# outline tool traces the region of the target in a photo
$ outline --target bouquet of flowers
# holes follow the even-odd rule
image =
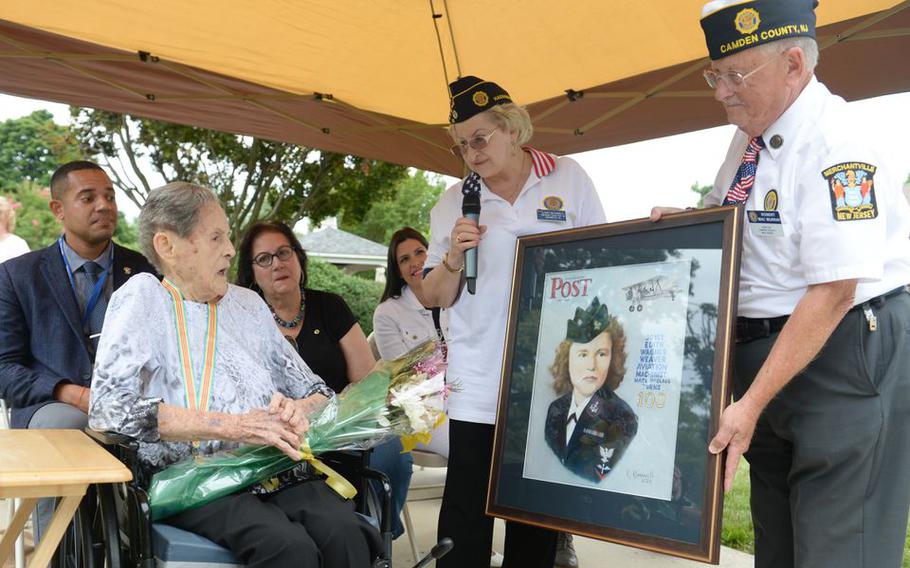
[[[439,340],[428,340],[396,360],[380,360],[362,381],[349,385],[340,393],[316,416],[312,418],[300,454],[317,472],[327,475],[328,484],[345,498],[352,498],[357,492],[350,483],[315,457],[326,451],[367,449],[399,436],[406,452],[420,442],[429,442],[432,430],[445,421],[445,400],[449,391],[444,378],[446,363]],[[148,493],[153,519],[158,520],[207,503],[257,483],[267,486],[274,476],[297,467],[297,463],[273,446],[247,446],[207,456],[199,456],[173,465],[153,475]]]

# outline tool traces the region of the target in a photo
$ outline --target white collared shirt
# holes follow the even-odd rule
[[[482,182],[480,224],[487,227],[478,249],[477,295],[470,295],[464,289],[449,311],[449,332],[447,337],[449,358],[447,379],[460,387],[448,399],[449,416],[455,420],[491,424],[495,422],[516,245],[518,236],[605,223],[604,211],[592,182],[584,170],[573,159],[562,157],[554,159],[555,167],[548,167],[547,155],[532,150],[535,165],[513,205],[495,194]],[[426,268],[437,267],[450,247],[450,233],[457,219],[462,217],[462,182],[458,182],[444,193],[431,212],[431,240]],[[546,220],[563,216],[548,210],[564,212],[565,220]]]
[[[373,319],[374,338],[381,357],[387,360],[398,358],[427,339],[438,337],[431,310],[424,307],[411,289],[405,285],[400,296],[396,298],[390,298],[381,303],[374,312]],[[440,310],[440,326],[445,337],[448,325],[448,310]]]
[[[910,282],[910,208],[902,192],[903,172],[894,171],[892,163],[878,150],[873,128],[866,128],[864,117],[855,115],[842,98],[831,94],[825,86],[813,78],[796,100],[762,136],[767,147],[761,150],[754,186],[746,203],[738,308],[738,315],[748,317],[773,317],[791,314],[809,285],[849,279],[859,279],[855,299],[858,304]],[[853,163],[874,165],[873,188],[877,212],[874,218],[836,221],[832,197],[832,181],[823,175],[834,166]],[[706,202],[707,206],[720,205],[729,189],[749,140],[749,135],[738,129]],[[756,222],[750,212],[771,210],[774,201],[780,217],[779,228]]]
[[[570,399],[570,406],[566,418],[566,431],[565,442],[567,446],[571,439],[577,425],[581,418],[583,412],[594,395],[584,398],[580,405],[576,405],[574,391]],[[574,413],[575,420],[570,420]]]

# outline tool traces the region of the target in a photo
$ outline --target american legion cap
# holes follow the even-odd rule
[[[495,83],[481,79],[475,76],[464,76],[449,84],[451,103],[451,108],[449,120],[453,124],[465,121],[476,115],[489,109],[494,106],[513,102],[507,91]]]
[[[816,20],[814,9],[819,3],[815,0],[714,0],[704,5],[702,12],[701,25],[703,29],[711,60],[717,60],[756,46],[787,38],[802,37],[815,38],[815,28]]]

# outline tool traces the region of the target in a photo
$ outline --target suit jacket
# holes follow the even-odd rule
[[[545,428],[545,437],[548,445],[568,470],[584,478],[593,481],[600,481],[610,472],[622,456],[637,432],[637,418],[630,406],[607,387],[602,387],[591,398],[578,419],[571,438],[566,444],[567,418],[573,392],[568,393],[550,403]]]
[[[35,251],[0,264],[0,379],[0,394],[12,407],[12,427],[25,429],[36,410],[53,401],[53,391],[60,382],[67,382],[88,387],[91,381],[94,354],[82,328],[78,303],[71,286],[57,242],[47,248]],[[117,289],[132,275],[142,272],[156,273],[143,255],[114,244],[113,289]]]

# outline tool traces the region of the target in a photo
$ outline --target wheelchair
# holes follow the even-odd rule
[[[93,486],[93,495],[87,496],[77,515],[73,542],[63,542],[58,555],[63,566],[65,557],[73,555],[82,560],[78,566],[118,568],[226,568],[240,565],[228,550],[201,536],[160,522],[152,522],[147,491],[148,482],[139,466],[137,441],[127,436],[87,429],[86,433],[123,462],[133,474],[133,481],[116,485],[106,484]],[[386,475],[369,467],[369,451],[325,453],[320,459],[347,478],[357,489],[356,512],[380,531],[382,543],[371,568],[390,568],[392,551],[391,510],[391,486]]]

